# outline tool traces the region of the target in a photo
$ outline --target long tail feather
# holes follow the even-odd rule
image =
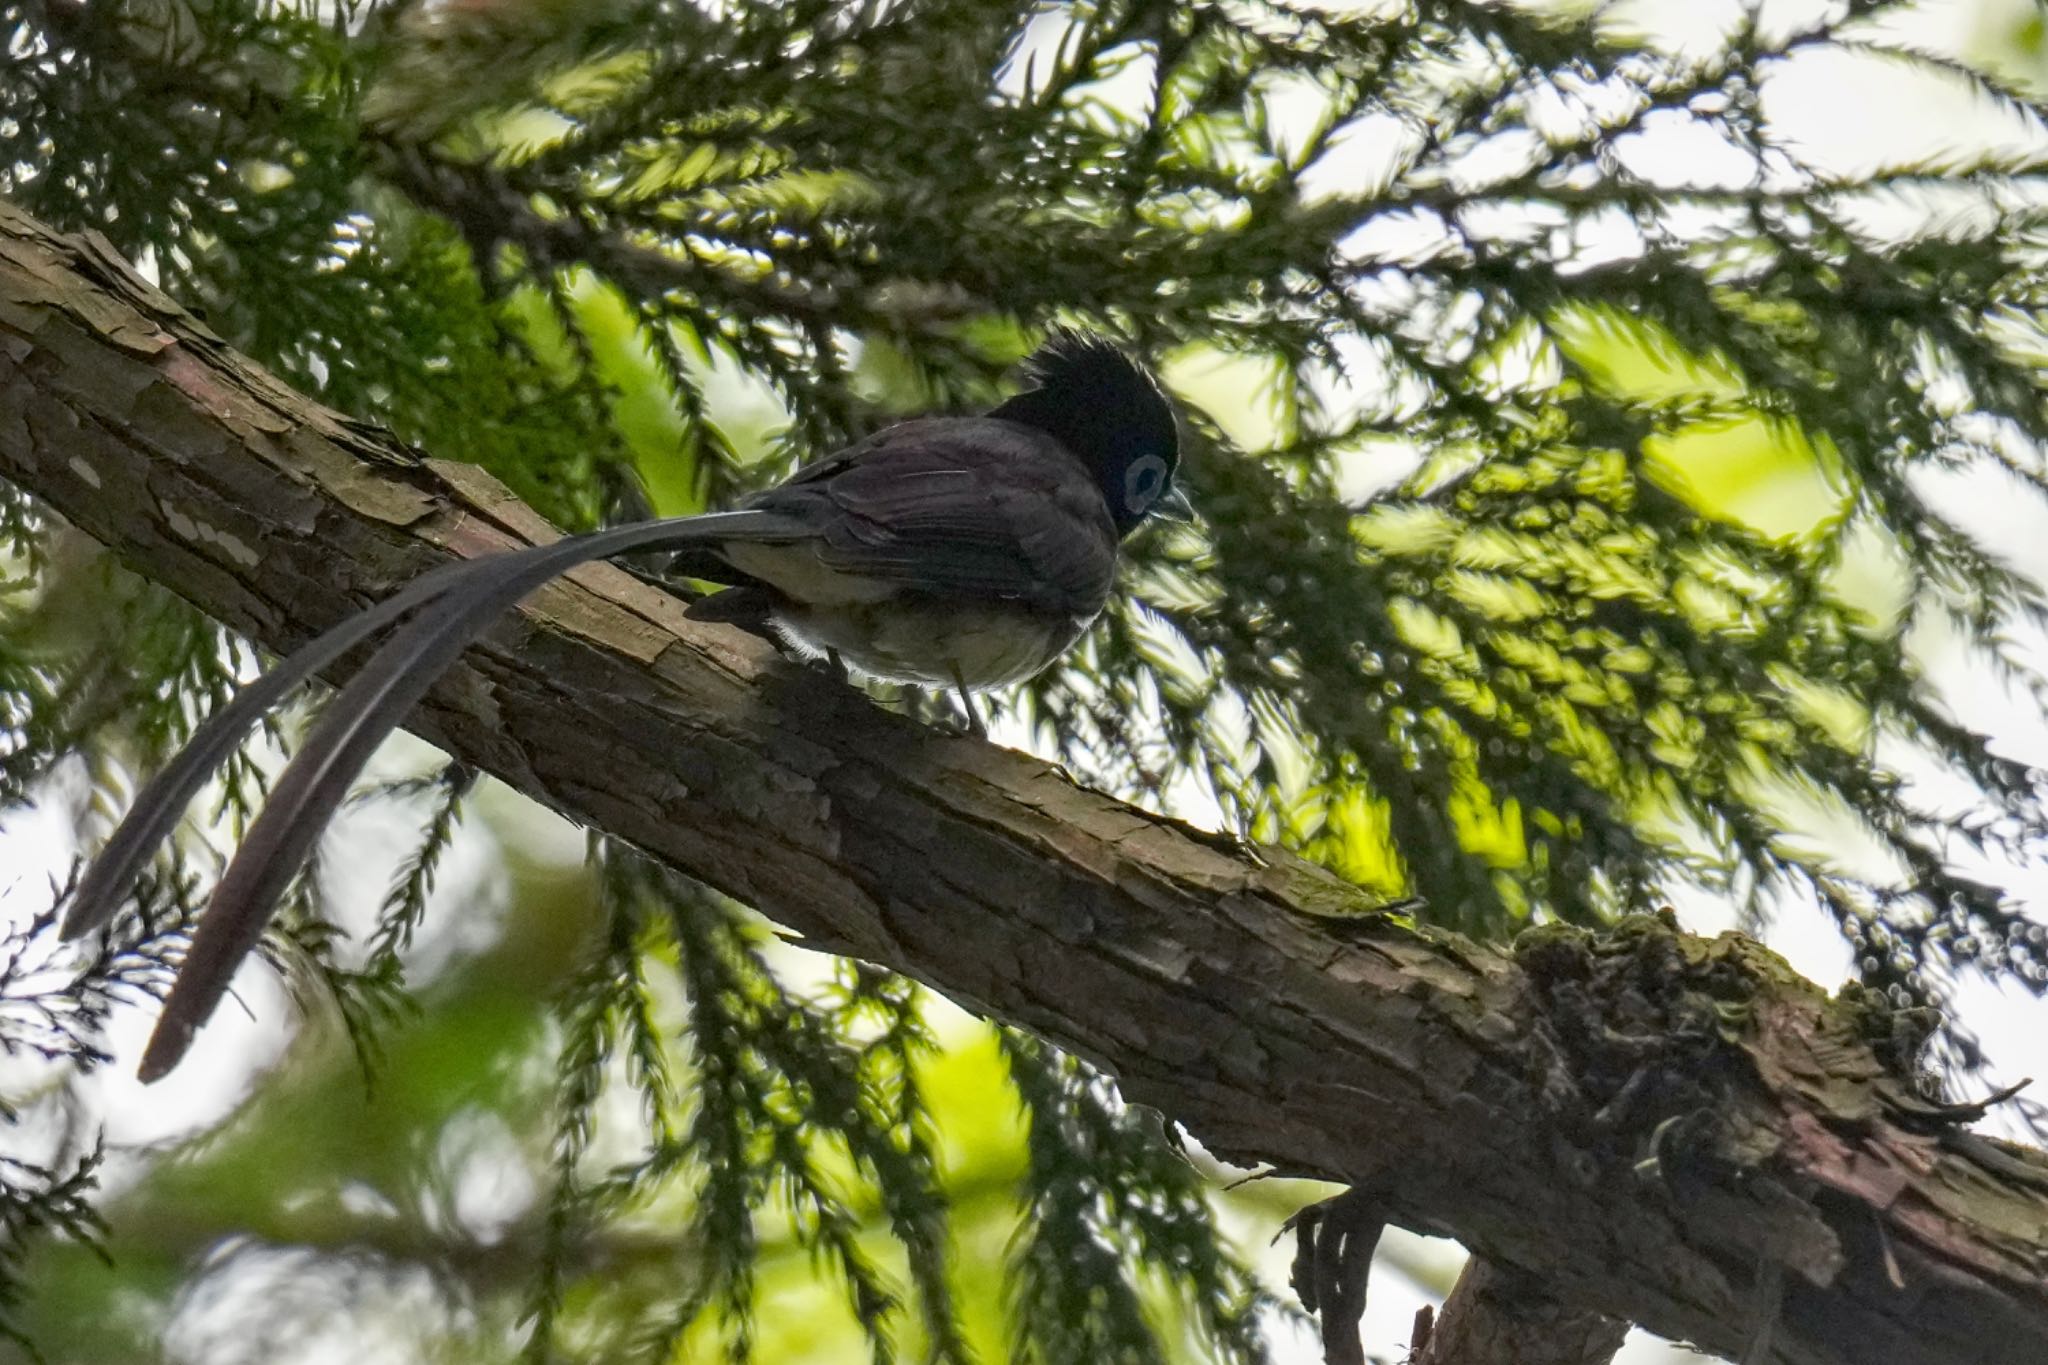
[[[388,598],[331,628],[243,688],[197,730],[170,763],[143,787],[123,820],[80,881],[60,930],[68,940],[94,931],[110,921],[155,847],[169,834],[192,799],[266,712],[336,659],[414,609],[460,584],[465,578],[494,567],[495,559],[457,562],[427,572]]]
[[[138,1071],[146,1083],[173,1069],[224,994],[241,959],[254,946],[277,903],[371,754],[473,640],[497,618],[543,584],[583,563],[635,550],[717,539],[793,533],[788,519],[767,513],[743,511],[616,528],[484,561],[493,571],[444,584],[438,599],[392,637],[328,707],[321,721],[281,778],[218,885],[194,936]]]

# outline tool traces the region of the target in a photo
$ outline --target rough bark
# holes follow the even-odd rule
[[[1039,759],[920,729],[729,629],[683,621],[678,601],[622,572],[599,566],[544,592],[438,688],[417,721],[425,735],[568,815],[626,838],[827,946],[908,972],[958,1000],[1080,1050],[1225,1155],[1381,1188],[1389,1216],[1538,1280],[1560,1305],[1639,1323],[1725,1354],[1816,1365],[2032,1364],[2048,1358],[2048,1155],[1972,1137],[1960,1125],[1979,1111],[1930,1103],[1914,1090],[1911,1024],[1857,993],[1832,1000],[1747,939],[1694,939],[1651,917],[1602,936],[1546,929],[1499,950],[1374,915],[1357,891],[1281,852],[1240,848],[1085,790]],[[286,389],[130,273],[102,241],[60,237],[0,204],[0,471],[146,573],[271,648],[287,648],[444,556],[483,554],[547,530],[478,470],[433,462]]]
[[[1468,1261],[1433,1326],[1412,1355],[1409,1365],[1608,1365],[1621,1346],[1628,1332],[1627,1322],[1561,1305],[1538,1279],[1518,1270],[1507,1269],[1475,1256]]]

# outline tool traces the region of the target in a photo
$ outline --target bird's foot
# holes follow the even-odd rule
[[[975,738],[986,741],[988,736],[987,728],[956,666],[952,671],[958,695],[964,709],[966,721],[966,733]]]

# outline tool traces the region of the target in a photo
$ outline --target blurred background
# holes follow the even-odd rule
[[[997,702],[996,741],[1061,759],[1087,781],[1206,826],[1287,844],[1451,928],[1497,940],[1545,918],[1590,923],[1670,904],[1693,932],[1753,931],[1827,989],[1850,981],[1950,1020],[1925,1057],[1931,1083],[1972,1095],[2048,1069],[2044,780],[2043,222],[2048,220],[2048,14],[2030,0],[1918,3],[1207,4],[629,3],[260,4],[253,0],[0,3],[0,193],[65,230],[96,229],[231,342],[323,402],[495,473],[563,526],[708,508],[902,414],[989,405],[1049,322],[1099,327],[1151,357],[1186,414],[1195,524],[1141,537],[1121,604],[1061,670]],[[260,656],[7,489],[0,609],[0,907],[11,939],[0,986],[1,1357],[63,1361],[764,1360],[1319,1360],[1287,1285],[1286,1215],[1335,1188],[1225,1168],[1076,1061],[885,974],[785,945],[771,925],[403,739],[388,746],[274,935],[175,1077],[146,1091],[131,1078],[168,951],[311,707],[284,717],[198,806],[145,901],[96,956],[53,943],[52,895],[154,767]],[[1363,1330],[1376,1359],[1400,1359],[1416,1309],[1449,1291],[1463,1252],[1394,1230],[1382,1245]],[[2038,1142],[2038,1108],[2016,1103],[1985,1127]],[[1688,1354],[1637,1332],[1620,1359],[1642,1365]],[[877,702],[944,718],[946,704],[876,687]]]

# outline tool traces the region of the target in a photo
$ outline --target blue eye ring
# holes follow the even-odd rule
[[[1124,486],[1124,504],[1132,514],[1142,514],[1160,497],[1169,482],[1170,472],[1164,457],[1150,453],[1135,460],[1125,469]]]

